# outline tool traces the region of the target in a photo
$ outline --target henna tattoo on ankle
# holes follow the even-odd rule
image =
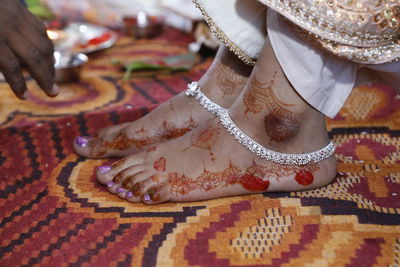
[[[212,146],[217,142],[219,136],[222,129],[220,125],[213,125],[209,124],[204,127],[204,128],[194,132],[191,136],[191,145],[198,148],[206,150],[211,150]]]
[[[244,85],[246,78],[245,78],[238,73],[233,70],[225,65],[221,64],[217,64],[216,68],[217,78],[217,85],[218,87],[222,93],[223,97],[227,95],[231,95],[235,93],[238,89],[241,89]]]
[[[297,120],[290,120],[286,118],[278,117],[275,113],[271,113],[264,117],[264,123],[267,134],[273,141],[280,143],[286,141],[295,136],[296,136],[300,128],[300,126]]]
[[[166,169],[166,159],[163,157],[160,158],[156,161],[154,162],[153,167],[156,170],[160,172],[164,172]]]
[[[246,107],[245,114],[250,112],[256,114],[265,109],[267,110],[267,114],[264,118],[265,129],[268,136],[274,141],[280,143],[288,140],[297,135],[300,127],[299,120],[299,115],[289,110],[288,108],[295,105],[285,103],[278,99],[273,90],[274,78],[269,83],[262,83],[258,81],[256,76],[254,76],[251,81],[251,87],[245,94],[243,100],[244,104]]]
[[[255,75],[250,78],[251,82],[250,84],[250,88],[246,90],[246,91],[243,98],[243,102],[246,108],[245,110],[245,114],[249,113],[257,114],[261,112],[265,107],[267,102],[268,95],[267,91],[272,90],[272,87],[274,83],[274,80],[272,80],[268,83],[263,84],[256,79]]]

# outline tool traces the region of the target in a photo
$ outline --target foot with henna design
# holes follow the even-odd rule
[[[188,98],[183,91],[145,116],[133,122],[118,125],[103,129],[95,137],[77,137],[74,143],[74,148],[77,153],[82,156],[92,158],[101,158],[113,156],[121,157],[138,151],[145,150],[153,144],[161,142],[181,136],[193,129],[198,125],[212,117],[212,115],[206,110],[193,98]],[[251,72],[252,68],[244,64],[225,48],[221,46],[212,64],[199,82],[203,92],[212,100],[224,107],[230,107],[242,90]]]
[[[254,152],[237,141],[220,122],[220,118],[216,117],[210,119],[192,131],[179,138],[152,147],[146,151],[132,155],[118,161],[112,166],[99,167],[96,174],[99,182],[107,186],[110,192],[131,202],[142,202],[148,204],[156,204],[164,202],[179,202],[203,200],[223,197],[275,191],[298,191],[318,188],[331,182],[336,174],[336,161],[333,155],[333,148],[329,146],[328,136],[323,115],[306,103],[295,91],[287,80],[275,57],[268,40],[262,53],[242,93],[228,111],[237,128],[230,127],[230,131],[236,135],[238,127],[241,131],[235,138],[249,143],[249,147],[255,146]],[[268,161],[263,153],[256,153],[258,146],[285,154],[297,154],[295,162],[274,153]],[[242,133],[255,140],[258,144],[250,143]],[[298,161],[299,155],[305,156],[306,162]]]

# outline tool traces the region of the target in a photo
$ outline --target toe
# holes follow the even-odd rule
[[[167,184],[159,184],[161,185],[151,187],[143,196],[141,201],[145,204],[150,205],[158,204],[170,201],[171,198],[170,195]]]
[[[143,171],[147,167],[141,163],[144,161],[142,159],[144,155],[138,154],[120,160],[111,165],[105,165],[97,167],[96,172],[96,177],[99,183],[104,185],[108,185],[111,183],[118,184],[125,180],[126,177],[131,176]]]
[[[83,157],[91,158],[90,152],[91,151],[90,146],[89,144],[92,138],[93,137],[85,136],[77,136],[74,141],[73,146],[74,149],[77,154]]]
[[[144,171],[144,172],[137,174],[133,179],[131,178],[129,182],[125,183],[125,185],[123,188],[127,190],[125,194],[126,199],[131,202],[141,202],[143,201],[143,197],[145,196],[147,192],[151,191],[152,188],[156,188],[160,186],[160,180],[156,183],[152,178],[151,180],[152,174],[152,173]],[[161,183],[164,182],[164,178],[161,182]]]
[[[127,127],[125,123],[120,125],[114,126],[106,128],[101,131],[95,136],[91,137],[85,136],[80,136],[76,137],[73,146],[76,153],[83,157],[92,158],[101,158],[117,156],[116,157],[126,156],[129,151],[129,147],[125,139],[127,139],[126,135],[126,131]]]

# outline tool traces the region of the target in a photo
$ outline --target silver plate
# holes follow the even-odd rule
[[[87,54],[109,48],[114,45],[117,39],[116,33],[104,27],[87,23],[71,23],[63,30],[65,34],[65,38],[59,42],[55,43],[55,50],[60,51],[68,51]],[[102,36],[104,33],[109,33],[111,37],[108,40],[98,44],[91,45],[87,47],[82,48],[81,46],[87,44],[89,40]]]

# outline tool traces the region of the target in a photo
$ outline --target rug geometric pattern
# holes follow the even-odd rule
[[[72,150],[72,141],[76,135],[90,135],[105,126],[135,120],[184,89],[189,81],[199,79],[212,60],[198,58],[196,64],[188,73],[136,73],[127,81],[121,81],[122,73],[110,64],[112,58],[127,60],[185,53],[192,37],[169,28],[164,34],[153,40],[134,41],[123,37],[113,48],[91,56],[91,61],[85,68],[80,82],[61,86],[61,95],[54,99],[45,98],[33,81],[29,81],[31,100],[26,102],[19,101],[11,93],[4,81],[0,83],[0,218],[0,266],[211,266],[400,266],[400,93],[393,88],[377,83],[355,88],[345,106],[336,118],[327,121],[330,135],[337,146],[338,174],[333,183],[320,189],[305,192],[260,194],[199,202],[150,206],[127,203],[112,195],[94,181],[94,169],[107,160],[90,160],[78,157]]]

